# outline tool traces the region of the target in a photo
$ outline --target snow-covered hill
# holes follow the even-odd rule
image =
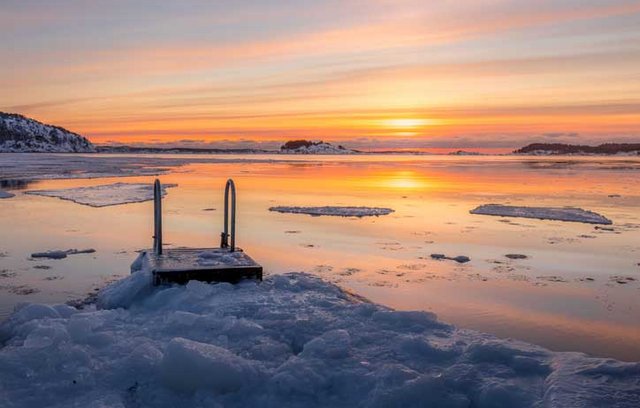
[[[91,142],[84,137],[60,127],[44,124],[35,120],[16,114],[12,114],[0,112],[0,152],[95,152],[95,148]]]
[[[353,150],[347,149],[342,146],[337,146],[321,141],[294,140],[286,142],[281,148],[281,153],[288,154],[353,154],[358,152]]]

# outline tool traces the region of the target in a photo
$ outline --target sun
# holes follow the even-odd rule
[[[420,118],[394,118],[392,119],[386,119],[381,122],[385,127],[397,129],[414,129],[431,124],[429,120]]]

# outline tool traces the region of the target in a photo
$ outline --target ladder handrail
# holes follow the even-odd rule
[[[236,192],[235,185],[232,179],[228,179],[226,183],[224,195],[224,229],[221,235],[221,248],[229,248],[230,252],[235,252],[236,210]],[[162,216],[162,186],[158,178],[154,183],[154,223],[153,250],[156,255],[162,255],[163,251]],[[229,204],[231,204],[231,224],[229,232]]]
[[[154,224],[153,249],[156,255],[161,255],[163,251],[162,232],[162,188],[159,179],[156,179],[154,183]]]
[[[235,185],[232,179],[228,179],[225,186],[224,201],[224,223],[223,225],[224,229],[221,235],[221,248],[229,248],[231,253],[235,251],[235,230],[236,208],[236,192]],[[229,235],[229,193],[231,190],[231,232]],[[230,247],[228,240],[230,236],[231,243]]]

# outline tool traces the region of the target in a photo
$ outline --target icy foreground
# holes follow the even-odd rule
[[[99,296],[99,309],[79,311],[69,306],[26,305],[18,309],[0,328],[0,407],[174,407],[249,406],[272,407],[356,406],[449,407],[636,407],[640,397],[640,364],[590,358],[578,353],[553,353],[539,347],[456,328],[437,321],[431,313],[395,311],[357,299],[333,285],[302,273],[273,276],[262,283],[221,284],[213,285],[193,281],[185,286],[151,288],[148,271],[144,269],[108,287]],[[108,309],[117,305],[127,308]]]
[[[373,207],[334,206],[312,207],[279,206],[269,208],[270,211],[283,213],[306,214],[314,216],[334,216],[353,217],[376,216],[387,215],[395,211],[389,208]]]
[[[574,222],[609,225],[613,222],[605,217],[597,213],[579,208],[567,207],[539,207],[511,206],[496,204],[484,204],[470,211],[471,214],[528,218]]]
[[[135,203],[153,200],[153,185],[148,183],[113,183],[115,184],[52,190],[37,190],[27,191],[26,194],[38,195],[58,198],[93,207],[101,207],[131,203]],[[164,197],[167,193],[166,188],[178,186],[175,184],[164,184],[162,187],[162,194]]]

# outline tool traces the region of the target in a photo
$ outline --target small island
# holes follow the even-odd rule
[[[280,153],[287,154],[351,154],[358,153],[357,151],[344,148],[342,145],[335,146],[329,143],[321,141],[295,140],[290,140],[280,147]]]
[[[515,154],[524,155],[615,155],[636,156],[640,155],[640,143],[606,143],[595,146],[583,145],[576,145],[557,143],[533,143],[512,152]]]

